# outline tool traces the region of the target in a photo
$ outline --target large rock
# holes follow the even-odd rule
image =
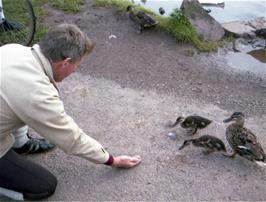
[[[236,36],[236,37],[240,37],[247,38],[247,37],[251,38],[255,37],[255,30],[261,29],[262,28],[266,28],[266,18],[264,17],[254,19],[245,21],[235,21],[226,23],[222,23],[223,28],[227,31],[226,32],[230,33]]]
[[[222,26],[212,17],[204,10],[198,0],[183,0],[181,7],[181,9],[186,17],[188,18],[191,24],[195,27],[197,31],[199,36],[205,40],[212,41],[218,41],[224,36],[225,32]]]

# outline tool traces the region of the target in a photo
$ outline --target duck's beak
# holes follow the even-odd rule
[[[181,150],[187,145],[184,144],[180,146],[179,149],[180,150]]]
[[[183,144],[179,147],[179,150],[181,150],[188,145],[189,145],[189,143],[186,139]]]
[[[227,123],[233,120],[231,117],[222,121],[225,123]]]

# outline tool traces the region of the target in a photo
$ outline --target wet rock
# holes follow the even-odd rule
[[[253,38],[255,38],[255,32],[254,34],[255,29],[248,24],[247,22],[243,21],[232,21],[234,22],[223,23],[222,25],[225,30],[226,30],[226,34],[231,34],[235,36],[236,37]]]
[[[186,17],[188,18],[190,22],[196,29],[199,36],[205,40],[212,41],[218,41],[224,36],[225,32],[222,26],[212,17],[204,10],[198,0],[183,0],[181,7],[181,9]]]
[[[266,26],[266,17],[261,17],[251,20],[247,21],[249,25],[255,29],[256,30],[263,28],[265,28]]]
[[[217,7],[224,8],[225,6],[225,2],[220,2],[222,3],[201,3],[202,6],[209,7]]]
[[[240,39],[236,39],[233,43],[233,47],[232,45],[233,48],[232,48],[234,52],[241,52],[246,48],[244,47],[248,44],[244,44],[246,43],[243,38],[238,38]]]
[[[222,23],[223,28],[225,29],[227,34],[232,34],[237,37],[250,38],[255,38],[255,30],[261,29],[266,27],[266,19],[265,17],[261,17],[252,20],[244,21],[235,21],[226,23]]]

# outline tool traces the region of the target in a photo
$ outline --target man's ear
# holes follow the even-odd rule
[[[69,58],[64,59],[62,65],[62,67],[68,67],[68,66],[71,62],[71,58],[67,57]]]

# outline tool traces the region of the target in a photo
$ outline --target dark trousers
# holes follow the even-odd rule
[[[22,193],[25,199],[30,200],[35,200],[42,199],[48,197],[53,194],[56,188],[57,184],[57,180],[55,176],[47,170],[39,165],[32,162],[28,160],[22,156],[17,154],[12,149],[0,159],[0,187]]]

